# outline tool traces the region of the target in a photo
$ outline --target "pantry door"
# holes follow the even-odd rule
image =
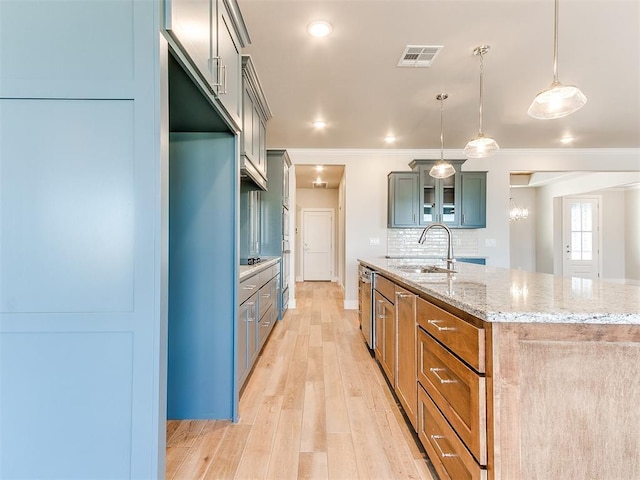
[[[583,197],[563,197],[563,276],[594,279],[599,278],[599,266],[600,262],[599,255],[600,232],[599,225],[599,197]]]
[[[331,281],[333,278],[333,267],[334,263],[333,249],[334,227],[334,209],[302,209],[303,245],[303,281]]]

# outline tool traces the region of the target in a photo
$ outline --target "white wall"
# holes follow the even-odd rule
[[[640,181],[640,172],[608,172],[588,173],[549,185],[538,189],[536,208],[538,213],[536,225],[536,257],[537,271],[562,275],[562,197],[573,195],[590,194],[601,196],[601,216],[603,220],[601,227],[603,244],[601,250],[603,269],[602,278],[620,279],[625,277],[623,265],[624,261],[624,220],[620,212],[624,212],[624,202],[621,195],[615,196],[607,188],[613,185],[622,185]],[[603,166],[611,167],[605,162]]]
[[[393,170],[409,170],[408,163],[414,159],[438,159],[440,150],[373,150],[287,149],[294,164],[314,165],[318,164],[345,165],[345,217],[346,221],[345,274],[345,307],[357,309],[357,258],[384,257],[386,250],[387,174]],[[510,172],[535,170],[542,171],[601,171],[605,168],[610,171],[637,171],[640,164],[640,149],[602,149],[594,150],[560,149],[556,150],[502,150],[491,158],[466,160],[462,170],[473,171],[487,171],[487,228],[478,230],[479,245],[478,255],[486,256],[488,265],[508,268],[510,264],[510,227],[508,219],[510,184]],[[461,150],[447,150],[444,157],[449,159],[464,158]],[[495,247],[486,247],[486,239],[496,239]],[[371,237],[380,239],[380,245],[369,245]],[[554,221],[551,215],[547,220]]]
[[[625,278],[634,282],[640,284],[640,186],[635,188],[626,190],[625,195]]]
[[[529,211],[529,216],[525,219],[510,222],[510,268],[528,271],[536,271],[536,225],[537,217],[536,200],[537,194],[535,188],[523,188],[511,188],[511,197],[519,208],[527,208]]]
[[[296,191],[296,231],[295,237],[296,249],[295,266],[296,276],[296,281],[302,281],[303,274],[302,267],[302,209],[311,208],[323,208],[332,209],[334,213],[334,237],[333,242],[334,264],[332,271],[335,279],[338,275],[338,262],[339,250],[338,245],[340,232],[338,227],[339,213],[339,189],[320,189],[298,188]]]
[[[600,205],[601,223],[600,227],[601,231],[601,238],[602,242],[600,246],[601,258],[601,278],[609,280],[625,280],[625,274],[625,195],[623,189],[613,189],[594,192],[593,193],[601,198]],[[640,241],[640,237],[636,237],[636,242]]]

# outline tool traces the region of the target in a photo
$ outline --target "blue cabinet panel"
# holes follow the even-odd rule
[[[388,174],[388,228],[401,227],[413,227],[418,226],[419,218],[419,208],[418,204],[419,194],[419,176],[418,172],[392,172]]]
[[[237,171],[234,135],[221,133],[175,133],[170,136],[169,196],[169,321],[168,368],[168,419],[231,419],[234,411],[234,320],[236,313],[236,286],[238,257],[236,249],[237,209]]]
[[[459,226],[469,228],[482,228],[486,227],[486,172],[461,172],[460,178],[461,190],[461,222]]]

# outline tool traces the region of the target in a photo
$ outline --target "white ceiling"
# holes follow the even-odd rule
[[[251,54],[274,117],[268,123],[268,148],[440,148],[440,105],[434,96],[443,91],[450,95],[444,106],[444,148],[462,148],[478,131],[479,59],[471,53],[480,43],[492,46],[484,61],[484,132],[496,139],[502,148],[561,148],[560,138],[571,134],[576,148],[640,148],[640,0],[561,0],[559,22],[559,81],[579,86],[588,98],[587,106],[567,118],[545,121],[531,119],[526,112],[533,97],[552,82],[553,73],[553,0],[238,0],[253,43],[242,52]],[[395,67],[407,44],[445,45],[432,67],[426,69]],[[305,28],[314,19],[326,19],[335,27],[330,37],[322,39],[311,38]],[[316,131],[310,123],[317,118],[329,122],[325,131]],[[383,141],[389,133],[399,138],[392,146]]]
[[[340,165],[327,165],[321,166],[295,165],[296,184],[296,188],[314,188],[313,183],[318,180],[322,182],[327,182],[327,189],[337,189],[344,173],[344,166]],[[317,167],[321,167],[320,171]]]

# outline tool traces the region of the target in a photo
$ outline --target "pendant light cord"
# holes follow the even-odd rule
[[[444,98],[442,95],[440,99],[441,107],[440,105],[441,127],[441,133],[440,137],[441,143],[441,161],[443,161],[444,157],[443,153],[444,151],[444,146],[443,125],[443,106]]]
[[[559,0],[555,0],[555,6],[554,37],[554,62],[553,66],[554,74],[554,83],[558,83],[558,26]]]
[[[479,55],[480,57],[480,93],[479,114],[479,134],[483,135],[483,54],[481,51]]]

